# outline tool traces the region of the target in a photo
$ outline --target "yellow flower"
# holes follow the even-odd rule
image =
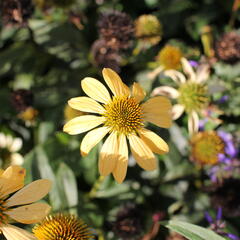
[[[212,131],[204,131],[193,135],[190,142],[191,144],[191,154],[192,160],[196,162],[201,165],[209,164],[210,165],[216,164],[218,163],[219,155],[224,153],[224,143],[222,139],[218,136],[216,132]]]
[[[150,44],[153,45],[157,44],[161,39],[162,33],[162,26],[157,17],[153,15],[149,14],[144,14],[137,18],[137,19],[135,22],[135,33],[136,37],[140,39],[142,41]]]
[[[48,213],[50,209],[50,205],[43,203],[34,203],[42,198],[49,192],[51,184],[49,180],[43,179],[35,181],[24,187],[25,169],[19,166],[9,166],[5,171],[1,171],[0,176],[0,232],[5,236],[7,240],[33,240],[35,239],[31,234],[24,230],[9,224],[10,220],[14,220],[20,223],[29,224],[36,223],[43,219]],[[14,194],[10,196],[8,195],[14,193]]]
[[[68,104],[73,108],[78,110],[98,114],[96,115],[88,115],[77,117],[68,122],[64,127],[64,131],[70,134],[77,134],[85,132],[95,128],[95,129],[86,134],[82,141],[80,149],[83,156],[87,155],[92,148],[107,134],[110,134],[104,143],[100,153],[99,162],[99,170],[101,175],[105,176],[112,173],[117,182],[121,183],[125,179],[128,162],[128,150],[127,139],[129,142],[131,151],[138,164],[143,168],[147,170],[154,170],[157,166],[156,158],[153,153],[163,154],[168,152],[168,146],[163,139],[153,132],[144,128],[144,122],[147,121],[161,127],[167,128],[171,126],[171,103],[167,98],[160,96],[152,98],[144,103],[141,103],[145,96],[145,93],[138,83],[134,83],[131,91],[122,81],[118,74],[106,67],[103,71],[103,76],[105,81],[112,92],[114,96],[111,96],[105,86],[99,81],[93,78],[88,77],[82,80],[81,84],[84,91],[89,97],[79,97],[69,100]],[[94,128],[100,125],[102,127]]]
[[[160,64],[160,65],[164,67],[164,69],[179,69],[181,66],[181,62],[182,54],[181,50],[177,47],[169,45],[167,45],[162,49],[161,50],[157,56],[157,60]]]
[[[175,101],[179,102],[173,106],[172,110],[173,120],[178,119],[182,115],[184,111],[188,114],[188,127],[190,134],[198,131],[199,125],[199,120],[198,113],[206,107],[209,101],[207,89],[205,82],[208,78],[209,74],[209,65],[200,65],[200,66],[195,73],[193,69],[185,57],[181,59],[184,73],[187,75],[187,79],[181,72],[174,70],[166,70],[164,73],[165,75],[171,77],[178,86],[178,90],[168,86],[163,86],[155,88],[152,93],[153,96],[158,95],[162,95],[170,97],[177,100]]]
[[[37,225],[33,228],[33,232],[37,240],[58,240],[62,239],[67,240],[87,240],[94,239],[93,236],[88,227],[81,219],[79,219],[73,215],[67,214],[57,214],[57,215],[50,216],[52,215],[46,217],[41,223]]]

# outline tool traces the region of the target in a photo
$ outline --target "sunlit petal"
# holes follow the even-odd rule
[[[102,138],[111,130],[107,127],[102,127],[95,129],[87,133],[84,137],[81,143],[80,151],[81,151],[82,156],[86,156],[95,145],[102,140]]]
[[[157,96],[157,97],[150,98],[148,101],[143,104],[142,103],[142,107],[144,115],[144,120],[148,121],[160,127],[167,128],[171,126],[172,122],[171,112],[172,108],[171,102],[165,97],[161,96]]]
[[[167,144],[163,139],[153,132],[149,130],[145,129],[141,129],[143,130],[139,131],[139,134],[141,138],[146,144],[154,153],[163,154],[167,153],[169,150],[169,148]]]
[[[48,204],[42,203],[34,203],[32,204],[26,205],[19,207],[13,209],[6,212],[7,215],[11,218],[18,222],[26,224],[31,224],[36,223],[42,220],[49,212],[51,208]]]
[[[102,103],[108,104],[107,103],[112,100],[108,91],[104,85],[99,81],[93,78],[87,77],[88,78],[84,78],[81,82],[81,85],[84,92],[91,98]]]
[[[112,172],[116,165],[116,162],[118,158],[118,149],[117,134],[116,132],[112,132],[108,138],[106,140],[103,145],[100,153],[99,162],[99,171],[101,175],[106,176]]]
[[[128,148],[127,144],[126,137],[125,135],[121,134],[118,139],[118,156],[119,156],[117,160],[116,165],[112,173],[115,179],[118,183],[122,183],[124,180],[126,176],[128,163]]]
[[[27,185],[12,196],[8,199],[5,205],[9,207],[13,206],[18,205],[28,204],[39,200],[43,198],[50,190],[51,186],[51,181],[46,179],[39,179]]]
[[[3,224],[5,225],[1,225],[0,230],[6,238],[8,240],[37,240],[35,236],[27,231],[9,224]]]
[[[69,106],[77,110],[85,112],[98,113],[100,114],[104,112],[105,110],[100,104],[91,98],[87,97],[75,97],[77,98],[73,98],[68,101]]]
[[[133,156],[137,162],[143,169],[148,170],[152,170],[156,169],[157,165],[156,159],[152,151],[151,150],[144,141],[135,135],[131,135],[129,136],[128,136],[130,144],[132,155],[133,153]]]
[[[189,76],[189,80],[192,81],[196,81],[196,75],[193,70],[192,66],[190,64],[187,59],[183,58],[181,60],[184,73],[185,73]]]
[[[190,135],[194,134],[194,133],[198,132],[199,126],[199,119],[198,114],[194,111],[189,114],[188,123],[188,128]]]
[[[63,131],[73,135],[85,132],[94,128],[101,124],[105,121],[105,117],[101,117],[92,115],[83,115],[85,116],[80,116],[73,119],[68,122],[64,125]]]
[[[183,105],[179,104],[175,104],[172,108],[172,116],[173,120],[175,120],[179,118],[183,113],[185,109]]]
[[[173,80],[179,85],[186,82],[186,78],[185,77],[181,72],[174,70],[166,70],[165,72],[164,70],[164,75],[169,77]]]
[[[119,75],[115,72],[109,68],[104,68],[102,72],[103,76],[104,79],[107,84],[111,90],[114,95],[117,96],[126,95],[130,95],[130,91],[128,87],[123,83]]]
[[[145,97],[146,93],[140,85],[141,84],[139,84],[135,82],[134,81],[132,92],[133,97],[139,102],[141,102]]]

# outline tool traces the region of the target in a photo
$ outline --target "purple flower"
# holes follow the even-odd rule
[[[205,217],[208,222],[210,226],[210,229],[217,233],[218,234],[233,240],[240,240],[240,238],[237,236],[231,233],[226,233],[225,230],[225,226],[226,226],[225,222],[222,218],[222,208],[220,207],[219,206],[216,217],[214,218],[207,212],[205,212]]]
[[[197,61],[193,60],[189,60],[190,65],[193,67],[198,67],[199,63]]]
[[[227,102],[229,100],[229,96],[227,95],[223,95],[218,101],[218,103],[222,104],[223,103]]]

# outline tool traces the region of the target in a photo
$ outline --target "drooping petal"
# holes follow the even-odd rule
[[[165,97],[161,96],[157,96],[157,97],[150,98],[148,101],[143,104],[142,103],[142,107],[144,115],[144,120],[147,121],[148,121],[160,127],[167,128],[171,126],[172,122],[171,112],[172,106],[170,100]]]
[[[166,70],[165,72],[164,70],[164,75],[165,75],[169,77],[173,80],[179,85],[186,82],[186,78],[185,77],[181,72],[174,70]]]
[[[194,111],[189,114],[188,123],[188,129],[191,136],[194,133],[198,132],[199,126],[199,119],[198,114]]]
[[[105,121],[105,117],[101,117],[92,115],[84,115],[75,118],[71,120],[64,125],[63,131],[73,135],[85,132],[94,128],[101,124]]]
[[[112,172],[116,165],[116,162],[118,158],[118,149],[117,134],[116,132],[112,132],[108,138],[107,138],[102,147],[99,158],[99,162],[98,163],[100,175],[106,176]]]
[[[93,78],[87,77],[88,78],[84,78],[81,82],[81,85],[84,92],[91,98],[102,103],[104,103],[106,104],[111,101],[111,98],[109,93],[105,86],[99,81]]]
[[[173,120],[175,120],[179,118],[183,113],[185,109],[183,105],[179,104],[175,104],[172,108],[172,116]]]
[[[208,64],[204,64],[200,65],[197,69],[196,78],[196,82],[199,83],[203,83],[208,79],[210,71],[210,68]]]
[[[169,152],[169,148],[166,142],[159,136],[153,132],[149,130],[143,128],[144,129],[140,129],[142,130],[138,132],[140,136],[140,137],[146,144],[154,153],[163,154]]]
[[[23,229],[16,227],[12,225],[6,224],[2,225],[1,224],[0,230],[6,238],[8,240],[37,240],[37,238],[32,234]]]
[[[0,178],[0,187],[1,197],[5,197],[7,195],[16,191],[24,186],[25,169],[19,166],[10,166],[3,172]]]
[[[102,138],[111,130],[107,127],[102,127],[95,129],[87,133],[84,137],[81,143],[80,151],[81,151],[82,156],[86,156],[95,145],[102,140]]]
[[[74,109],[85,112],[97,113],[102,114],[105,110],[100,104],[91,98],[87,97],[75,97],[77,98],[73,98],[68,101],[69,106],[73,108]]]
[[[49,212],[51,208],[48,204],[42,203],[34,203],[32,204],[26,205],[12,209],[6,212],[7,215],[11,218],[18,222],[26,224],[31,224],[36,223],[42,220]]]
[[[167,86],[163,86],[155,88],[151,94],[153,96],[160,95],[165,96],[170,98],[175,99],[179,97],[179,92],[175,89],[171,87]]]
[[[115,72],[109,68],[104,68],[102,72],[103,76],[104,79],[107,84],[111,90],[114,95],[117,96],[126,95],[130,95],[130,91],[128,87],[123,83],[119,75]]]
[[[117,160],[116,165],[112,173],[115,179],[118,183],[122,183],[126,176],[128,163],[128,148],[127,144],[126,137],[125,135],[121,134],[118,139],[118,147],[119,145],[118,152],[118,156],[119,156]]]
[[[192,81],[196,81],[196,76],[195,72],[194,72],[192,67],[188,61],[187,59],[183,58],[181,60],[184,73],[185,73],[189,76],[189,80]]]
[[[20,150],[22,146],[22,140],[20,138],[17,138],[13,139],[12,143],[9,147],[10,152],[16,152]]]
[[[140,166],[141,167],[146,170],[152,170],[156,169],[157,165],[156,159],[153,153],[143,140],[135,135],[130,135],[128,136],[129,140],[131,149],[133,156],[137,162]]]
[[[141,102],[144,98],[146,94],[146,93],[140,85],[139,83],[134,82],[132,92],[133,97],[139,102]]]
[[[5,205],[8,207],[19,205],[27,204],[32,203],[41,199],[50,191],[51,185],[51,181],[46,179],[39,179],[27,185],[12,196],[8,199]]]

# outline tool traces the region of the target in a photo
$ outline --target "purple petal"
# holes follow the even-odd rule
[[[233,240],[240,240],[240,238],[237,236],[233,234],[229,233],[227,233],[226,236]]]
[[[213,223],[213,220],[211,216],[210,216],[208,212],[205,212],[205,217],[206,219],[210,224]]]
[[[216,219],[217,221],[221,220],[222,216],[222,208],[220,207],[218,207],[217,215]]]

